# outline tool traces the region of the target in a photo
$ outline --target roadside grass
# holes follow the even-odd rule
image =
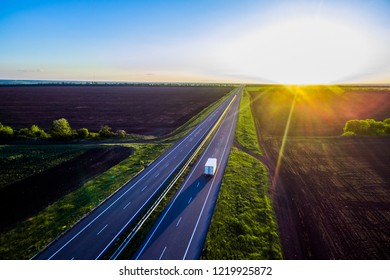
[[[258,142],[256,134],[256,130],[251,108],[251,103],[250,96],[247,90],[244,87],[243,94],[241,100],[240,109],[237,122],[237,128],[235,133],[236,139],[241,146],[249,150],[258,155],[262,155]]]
[[[134,154],[117,165],[104,172],[85,184],[80,188],[64,197],[51,205],[36,215],[19,224],[11,230],[0,235],[0,259],[28,259],[34,256],[34,254],[41,250],[50,242],[66,230],[97,206],[120,187],[144,168],[149,163],[165,151],[167,145],[147,144],[129,144],[124,146],[135,148]]]
[[[99,147],[96,145],[70,145],[65,144],[61,145],[0,145],[0,188],[1,188],[43,171],[67,161],[80,155],[89,149]]]
[[[53,156],[52,165],[45,166],[46,169],[72,158],[91,148],[106,145],[119,145],[134,148],[134,153],[127,159],[91,180],[75,191],[65,196],[36,215],[16,225],[16,227],[6,232],[0,233],[0,259],[28,259],[41,250],[50,242],[70,228],[79,220],[112,194],[170,147],[174,143],[186,134],[206,117],[230,95],[231,91],[222,98],[210,105],[173,132],[162,139],[157,139],[153,137],[132,135],[123,139],[107,140],[102,143],[91,144],[82,142],[78,143],[64,144],[64,150],[68,149],[69,157],[61,156],[59,152],[55,157],[55,145],[47,145],[52,148]],[[31,159],[31,165],[40,165],[45,160],[36,157]],[[14,154],[10,153],[6,156],[18,158],[18,149],[22,146],[18,145],[15,149]],[[24,178],[44,170],[37,166],[34,171],[26,174]],[[36,147],[27,147],[33,154]],[[129,141],[138,141],[146,143],[125,143]],[[9,149],[8,145],[3,145],[0,149]],[[2,180],[8,184],[9,177]]]
[[[206,239],[201,258],[213,260],[218,259],[222,260],[229,259],[282,259],[282,253],[276,220],[268,192],[269,186],[269,176],[266,167],[256,158],[244,151],[232,146],[211,223]],[[247,90],[244,90],[240,106],[239,116],[236,128],[236,140],[243,148],[249,150],[257,156],[262,154],[259,147],[252,113],[250,104],[251,100]]]
[[[202,254],[202,259],[281,259],[282,255],[277,226],[272,208],[270,199],[267,193],[268,189],[268,176],[267,171],[264,165],[256,159],[248,154],[233,147],[230,154],[223,181],[218,198],[211,224]]]
[[[181,175],[166,194],[161,201],[142,226],[135,234],[131,240],[131,242],[126,246],[118,257],[118,259],[129,259],[133,258],[138,249],[151,230],[169,203],[173,198],[189,174],[192,168],[196,163],[203,153],[216,132],[216,130],[214,130],[204,144],[200,149],[197,154],[190,162]],[[132,229],[130,229],[124,233],[122,237],[118,239],[116,243],[110,251],[106,254],[105,258],[108,259],[115,251],[116,247],[120,245],[130,233]],[[222,102],[218,102],[219,105]],[[137,222],[139,222],[139,218]]]
[[[236,87],[227,93],[221,98],[204,109],[196,115],[183,125],[171,133],[166,136],[162,141],[163,143],[176,141],[184,136],[197,125],[202,121],[213,111],[228,98],[233,91],[236,90]]]

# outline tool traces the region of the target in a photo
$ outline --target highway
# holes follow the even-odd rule
[[[214,135],[204,152],[197,161],[190,173],[151,230],[136,253],[133,257],[135,259],[156,260],[165,259],[172,260],[199,259],[210,223],[227,162],[229,154],[234,138],[236,123],[242,91],[241,88],[220,126]],[[208,158],[217,158],[217,169],[216,174],[212,177],[206,177],[203,173],[205,164]]]
[[[241,90],[237,89],[222,104],[203,121],[199,124],[189,133],[175,144],[167,151],[132,180],[130,181],[78,223],[44,250],[36,255],[33,259],[88,260],[101,259],[107,251],[123,232],[133,225],[135,221],[153,201],[186,160],[203,140],[210,130],[218,120],[234,97],[235,93]]]

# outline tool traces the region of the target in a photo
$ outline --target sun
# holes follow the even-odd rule
[[[367,66],[373,54],[373,50],[369,36],[360,28],[351,25],[346,22],[307,17],[297,19],[283,20],[261,28],[253,32],[242,41],[240,48],[242,48],[240,59],[245,67],[247,72],[264,78],[270,81],[287,84],[324,84],[338,82],[355,76],[367,70]]]

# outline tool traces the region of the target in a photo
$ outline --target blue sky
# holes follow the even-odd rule
[[[390,1],[252,1],[248,0],[192,1],[138,1],[68,0],[32,1],[2,0],[0,12],[0,79],[118,80],[123,81],[193,81],[206,82],[215,81],[262,82],[390,82]],[[340,73],[333,74],[328,60],[332,61]],[[331,42],[325,42],[328,35]],[[321,44],[312,44],[315,40]]]

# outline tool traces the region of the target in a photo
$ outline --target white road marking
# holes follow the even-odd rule
[[[161,260],[163,256],[163,255],[165,252],[167,248],[168,247],[165,247],[159,258],[159,260]]]
[[[156,179],[160,174],[161,173],[157,173],[155,176]]]
[[[159,222],[144,244],[137,256],[136,259],[139,259],[141,255],[144,251],[146,247],[149,243],[150,241],[153,237],[157,230],[160,226],[169,212],[171,208],[174,204],[182,192],[183,191],[183,187],[187,184],[189,179],[190,179],[200,163],[207,153],[207,152],[211,146],[211,144],[214,140],[215,135],[217,135],[220,130],[222,126],[219,126],[218,128],[206,149],[201,156],[201,157],[195,166],[192,170],[190,174],[182,185],[182,186],[176,195],[169,207],[165,210],[163,215]]]
[[[198,188],[200,184],[200,183],[199,181],[196,187]]]
[[[215,178],[218,176],[214,176],[213,181],[212,179],[211,185],[208,192],[203,205],[201,211],[199,215],[192,234],[190,239],[186,250],[183,257],[183,259],[184,261],[186,257],[193,239],[198,226],[202,215],[204,210],[210,194],[214,184]],[[229,136],[226,140],[223,152],[221,158],[222,160],[224,156],[227,149],[227,146],[229,142],[229,138],[232,137],[232,132],[234,124],[234,122],[232,122],[230,130],[228,136]],[[216,172],[221,171],[218,168]]]
[[[147,185],[141,189],[141,193],[142,192],[149,186]]]
[[[70,260],[74,260],[75,257],[74,257]]]
[[[96,217],[80,230],[69,240],[48,258],[49,260],[51,259],[76,238],[83,232],[93,223],[117,202],[124,196],[145,177],[161,163],[165,159],[177,149],[183,143],[197,130],[200,132],[204,129],[200,127],[206,125],[205,121],[202,123],[190,133],[173,149],[167,154],[154,166],[147,172],[137,181],[133,183],[134,184],[109,205]],[[139,212],[142,209],[139,209],[114,238],[111,241],[96,258],[97,260],[103,253],[119,235],[123,231]],[[145,206],[153,196],[157,190],[152,194],[152,195],[141,207],[141,208]],[[214,112],[207,118],[211,119],[211,116],[214,116],[216,112]]]
[[[180,217],[176,225],[177,228],[182,219],[182,217]]]
[[[168,167],[170,163],[169,162],[163,167]]]
[[[173,201],[170,205],[164,212],[163,216],[158,224],[153,231],[149,236],[149,237],[144,244],[137,256],[136,259],[139,259],[141,255],[142,254],[159,227],[169,211],[174,204],[178,197],[182,192],[184,188],[180,188],[179,192],[176,195]],[[182,186],[186,185],[189,179],[193,174],[197,167],[204,157],[211,145],[209,144],[206,148],[200,159],[193,169],[189,176],[188,176],[186,181],[184,182]],[[220,130],[220,128],[223,126],[219,126],[214,134],[217,135]],[[213,137],[209,143],[213,142],[214,137]],[[110,242],[109,246],[112,243]],[[101,255],[97,256],[100,257],[100,256]],[[202,130],[201,128],[200,131]]]
[[[191,197],[188,202],[188,204],[190,204],[192,200],[192,197]]]
[[[98,236],[108,225],[108,224],[104,226],[97,234]]]
[[[131,202],[132,201],[128,202],[124,208],[123,209],[123,210],[127,208],[131,203]]]

